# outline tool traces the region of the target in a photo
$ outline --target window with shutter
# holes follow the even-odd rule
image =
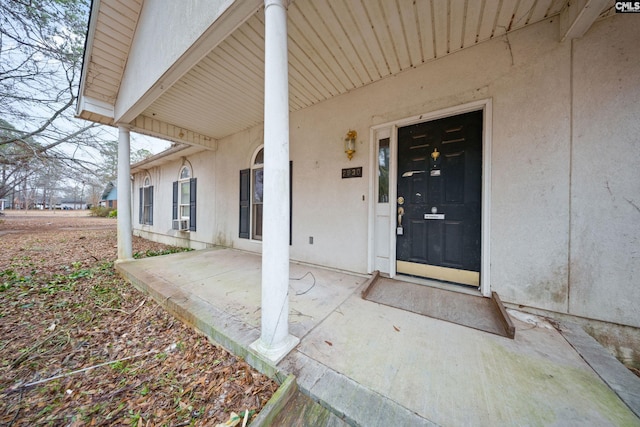
[[[260,147],[254,154],[251,169],[240,170],[239,219],[239,237],[242,238],[257,240],[262,240],[263,206],[263,189],[264,167],[264,148]],[[290,222],[289,239],[291,245],[292,209],[292,162],[290,162]]]
[[[173,224],[172,228],[181,231],[196,231],[197,179],[192,177],[191,169],[186,165],[181,168],[178,181],[173,182],[173,197],[172,214]]]

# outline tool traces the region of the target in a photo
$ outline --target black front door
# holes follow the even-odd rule
[[[482,128],[483,111],[478,111],[399,128],[398,133],[397,244],[397,272],[476,286],[479,286],[481,225]]]

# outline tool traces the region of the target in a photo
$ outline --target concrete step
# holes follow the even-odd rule
[[[278,390],[273,396],[257,417],[251,424],[252,427],[287,426],[290,427],[346,427],[350,425],[329,410],[313,400],[308,396],[301,392],[297,385],[295,377],[291,374],[281,385]]]

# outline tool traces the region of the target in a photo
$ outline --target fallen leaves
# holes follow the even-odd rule
[[[229,420],[224,423],[219,423],[214,427],[233,427],[238,425],[242,420],[242,427],[246,427],[250,411],[243,411],[242,416],[235,413],[236,412],[231,412]]]
[[[115,220],[102,218],[69,218],[58,212],[56,218],[20,217],[5,216],[0,228],[3,248],[0,255],[0,424],[18,426],[39,424],[80,426],[89,425],[213,425],[229,421],[231,412],[248,416],[248,421],[259,412],[277,388],[277,384],[175,319],[115,274],[112,263],[115,258]],[[166,249],[165,245],[134,238],[134,251],[143,254],[158,253]]]

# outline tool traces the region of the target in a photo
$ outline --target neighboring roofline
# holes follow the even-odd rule
[[[131,165],[131,169],[138,168],[143,166],[154,161],[161,159],[170,155],[184,150],[190,146],[186,144],[179,144],[169,148],[156,154],[146,158],[138,162]]]
[[[141,161],[131,165],[130,170],[132,174],[134,173],[141,172],[151,167],[157,166],[163,163],[162,160],[168,158],[167,161],[173,160],[168,157],[175,156],[178,159],[177,153],[185,152],[183,157],[203,151],[208,150],[204,147],[195,145],[183,144],[177,145],[145,159]]]
[[[116,189],[116,183],[115,185],[114,181],[109,181],[106,185],[102,193],[101,194],[101,200],[107,199],[106,198],[115,187]]]

